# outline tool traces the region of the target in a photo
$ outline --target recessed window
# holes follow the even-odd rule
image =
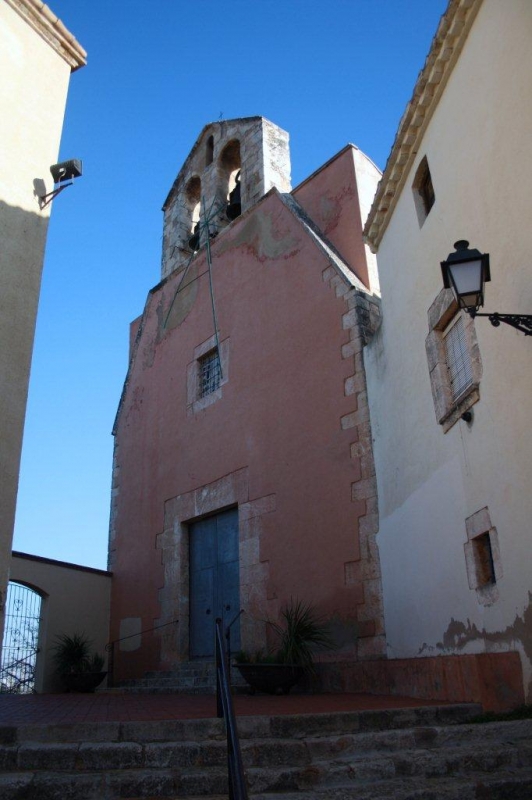
[[[499,586],[503,576],[503,570],[497,530],[492,524],[488,507],[484,507],[466,519],[466,529],[468,541],[464,544],[466,566],[469,588],[475,591],[479,603],[485,606],[490,606],[499,599]]]
[[[219,342],[216,334],[194,347],[193,357],[187,365],[187,415],[192,415],[203,411],[213,404],[222,400],[224,385],[228,383],[229,377],[229,336]]]
[[[451,391],[453,401],[456,401],[472,383],[473,379],[471,359],[467,344],[463,317],[460,314],[451,324],[444,334],[445,351]]]
[[[478,587],[495,584],[496,580],[494,562],[489,532],[485,532],[472,540],[477,576]]]
[[[214,155],[214,138],[212,135],[208,137],[206,144],[206,167],[213,163]]]
[[[220,187],[220,195],[224,194],[227,198],[226,217],[229,222],[237,218],[242,213],[241,196],[241,159],[240,142],[236,139],[230,141],[224,148],[220,156],[219,163]]]
[[[416,210],[420,227],[422,226],[432,207],[435,201],[435,194],[431,175],[426,155],[421,161],[417,169],[412,187]]]
[[[203,356],[198,360],[199,378],[198,384],[199,388],[199,398],[202,398],[214,392],[219,388],[221,381],[221,371],[219,354],[217,347]]]
[[[482,375],[482,365],[473,318],[458,309],[458,305],[450,289],[442,289],[428,311],[429,334],[426,339],[426,348],[433,399],[437,422],[441,425],[445,434],[480,398],[479,387]]]

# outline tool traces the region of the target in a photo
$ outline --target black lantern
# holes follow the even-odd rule
[[[484,283],[490,280],[490,274],[489,255],[480,253],[477,249],[469,249],[469,242],[465,240],[459,240],[454,245],[455,251],[449,255],[446,261],[441,262],[443,280],[445,288],[452,288],[460,307],[468,311],[472,310],[477,311],[484,303]]]
[[[41,209],[45,207],[65,189],[72,185],[75,179],[82,176],[82,161],[79,159],[71,159],[71,160],[51,165],[50,170],[55,186],[53,190],[39,197]]]
[[[490,268],[489,255],[480,253],[477,249],[469,249],[469,242],[465,240],[459,240],[454,245],[455,251],[449,255],[446,261],[441,262],[444,287],[451,288],[458,302],[459,307],[469,312],[472,317],[487,317],[493,326],[498,327],[503,322],[528,335],[532,335],[532,315],[505,314],[497,312],[487,313],[479,313],[478,309],[484,305],[484,284],[490,280]]]

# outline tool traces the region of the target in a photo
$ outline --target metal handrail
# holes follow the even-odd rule
[[[107,643],[104,648],[108,655],[108,665],[107,670],[108,674],[107,687],[112,688],[114,684],[114,645],[129,638],[133,638],[140,636],[144,633],[151,632],[170,625],[178,624],[179,620],[177,619],[148,629],[143,629],[137,633],[128,635]]]
[[[224,640],[222,620],[217,617],[215,627],[215,648],[216,670],[217,704],[217,716],[225,720],[227,743],[229,789],[229,800],[248,800],[248,796],[234,711],[229,679],[229,665]]]
[[[235,616],[232,620],[226,627],[225,636],[227,644],[226,646],[227,652],[227,663],[229,666],[228,672],[229,680],[230,682],[231,674],[230,670],[231,654],[231,629],[234,624],[238,621],[240,617],[246,611],[242,608]]]

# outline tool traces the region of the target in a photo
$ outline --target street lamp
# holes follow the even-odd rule
[[[484,305],[484,284],[490,280],[490,270],[489,255],[480,253],[477,249],[469,249],[469,242],[465,240],[459,240],[454,244],[455,249],[441,265],[444,287],[452,289],[460,308],[466,310],[473,318],[477,316],[488,317],[493,326],[498,327],[503,322],[512,326],[527,335],[532,335],[532,315],[502,314],[497,312],[489,313],[479,313],[478,309]]]
[[[74,179],[82,175],[82,161],[78,159],[71,159],[71,160],[55,164],[50,167],[50,171],[55,185],[55,188],[50,192],[39,197],[41,202],[40,207],[44,208],[57,196],[68,187],[73,185]]]

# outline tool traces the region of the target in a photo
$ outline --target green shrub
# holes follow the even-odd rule
[[[61,634],[56,637],[57,643],[53,646],[54,653],[53,658],[57,673],[61,675],[85,673],[90,672],[101,672],[104,664],[104,658],[99,654],[91,651],[92,642],[83,634],[75,633],[71,635],[67,634]]]

